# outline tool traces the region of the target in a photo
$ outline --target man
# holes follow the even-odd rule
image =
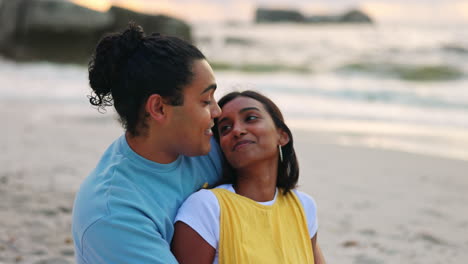
[[[173,220],[179,207],[186,197],[195,191],[218,180],[221,172],[220,152],[217,145],[211,142],[213,121],[221,112],[214,98],[216,84],[211,67],[197,48],[180,39],[156,34],[145,36],[141,28],[132,23],[124,32],[106,36],[98,44],[89,67],[90,85],[94,92],[89,101],[95,106],[104,107],[113,104],[125,129],[125,134],[112,143],[103,155],[97,166],[82,184],[75,200],[72,225],[77,263],[178,263],[170,251],[170,244],[173,234]]]

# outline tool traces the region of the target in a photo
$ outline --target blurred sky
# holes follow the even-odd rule
[[[238,0],[116,0],[71,0],[73,1],[100,10],[106,10],[112,4],[124,6],[139,11],[150,13],[163,13],[179,17],[192,22],[233,21],[252,21],[256,6],[288,8],[300,9],[304,14],[321,14],[334,13],[353,8],[360,8],[372,16],[378,22],[426,23],[468,23],[468,0],[352,0]]]

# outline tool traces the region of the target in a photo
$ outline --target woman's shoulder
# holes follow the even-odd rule
[[[223,189],[228,190],[232,192],[235,192],[232,184],[223,184],[218,186],[217,186],[214,188],[212,189]]]
[[[298,190],[296,189],[291,190],[294,192],[299,199],[302,204],[304,208],[314,208],[314,210],[317,206],[315,201],[313,197],[306,193]]]
[[[303,199],[301,198],[309,200],[314,201],[314,198],[312,196],[305,192],[301,191],[297,189],[293,189],[292,191],[300,198]]]
[[[211,215],[215,216],[219,214],[219,205],[216,197],[214,193],[207,189],[201,189],[188,197],[183,203],[179,209],[175,219],[174,223],[178,221],[182,221],[187,223],[188,220],[204,216]]]
[[[219,224],[220,208],[215,194],[210,189],[202,189],[189,196],[179,209],[179,210],[174,220],[174,224],[178,221],[184,222],[194,230],[208,243],[214,248],[216,248],[219,235]]]
[[[200,190],[190,195],[185,201],[183,205],[184,206],[195,206],[199,207],[200,206],[207,207],[218,206],[218,202],[215,194],[211,191],[212,189],[200,189]],[[224,184],[216,187],[214,189],[225,189],[230,191],[234,191],[233,190],[232,184]]]
[[[309,195],[307,193],[294,189],[293,191],[299,199],[302,205],[305,214],[308,227],[308,230],[311,238],[316,234],[318,229],[317,208],[315,200]]]
[[[200,204],[209,203],[214,199],[216,199],[215,195],[208,189],[200,189],[200,190],[192,194],[185,200],[184,205],[188,203],[192,205],[195,204]]]

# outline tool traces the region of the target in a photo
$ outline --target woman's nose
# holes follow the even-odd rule
[[[246,132],[245,127],[238,123],[233,125],[232,131],[234,135],[234,136],[238,137],[246,134]]]

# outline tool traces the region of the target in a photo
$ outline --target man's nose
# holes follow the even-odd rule
[[[219,117],[222,111],[218,104],[216,103],[218,102],[214,102],[213,106],[211,110],[211,112],[212,118],[216,118]]]

